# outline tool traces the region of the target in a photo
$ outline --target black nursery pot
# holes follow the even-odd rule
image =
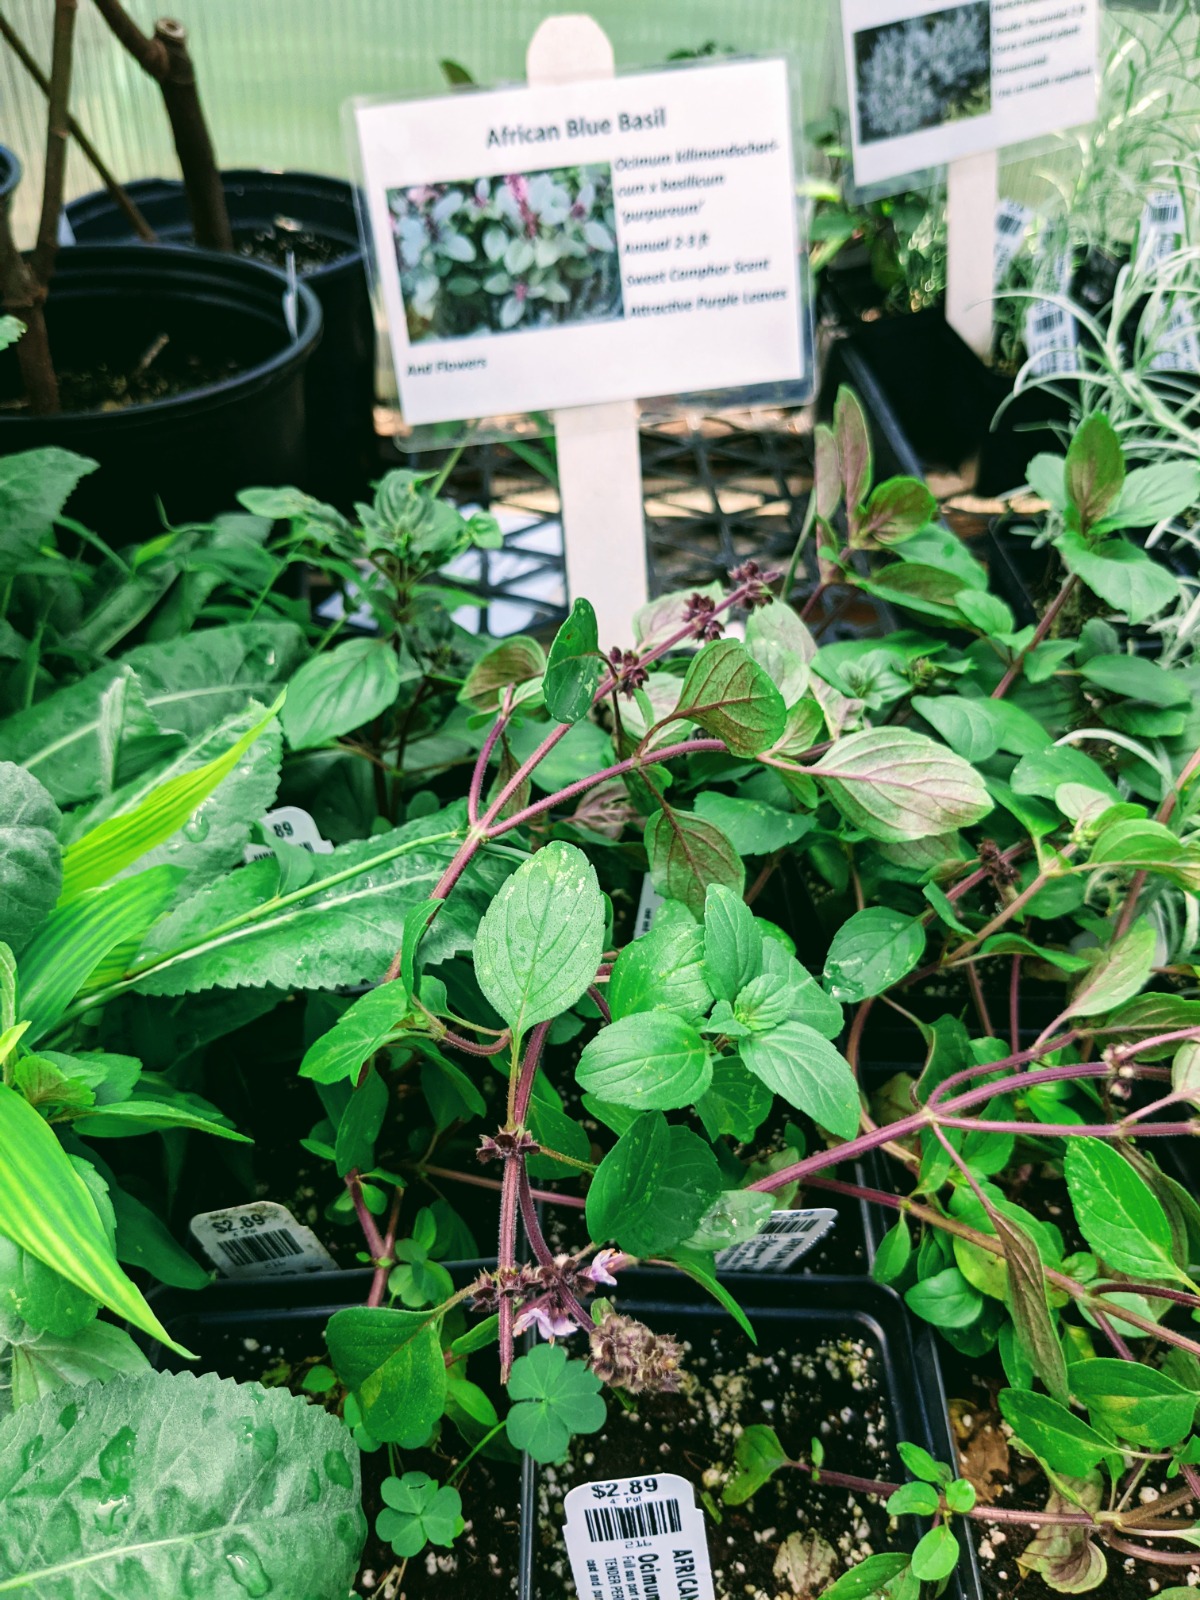
[[[1022,486],[1028,462],[1038,452],[1059,448],[1057,437],[1045,424],[1067,420],[1067,402],[1043,389],[1030,390],[1012,400],[993,427],[997,409],[1012,393],[1012,379],[985,366],[946,321],[941,309],[929,308],[919,312],[855,324],[831,345],[819,405],[822,415],[830,415],[838,387],[846,383],[857,391],[871,422],[879,477],[896,474],[924,475],[930,468],[955,469],[976,456],[980,462],[975,488],[980,495],[997,495]]]
[[[919,1444],[943,1461],[956,1461],[941,1374],[930,1342],[915,1338],[907,1312],[894,1292],[862,1277],[834,1277],[803,1279],[734,1274],[722,1280],[742,1305],[756,1330],[757,1347],[749,1342],[730,1316],[676,1272],[636,1270],[623,1273],[613,1295],[618,1310],[689,1344],[683,1365],[700,1373],[697,1356],[722,1362],[728,1374],[752,1374],[751,1358],[766,1356],[773,1365],[756,1367],[741,1424],[763,1421],[776,1428],[784,1445],[807,1455],[810,1436],[786,1438],[787,1377],[822,1348],[839,1345],[852,1360],[865,1361],[869,1382],[828,1377],[823,1366],[815,1381],[834,1421],[824,1438],[827,1468],[873,1478],[889,1471],[897,1482],[908,1477],[894,1450],[900,1439]],[[608,1422],[602,1433],[578,1439],[566,1464],[548,1470],[525,1461],[522,1524],[524,1555],[520,1600],[560,1600],[574,1591],[555,1507],[569,1488],[591,1481],[674,1471],[694,1482],[699,1502],[703,1464],[690,1450],[691,1434],[654,1415],[645,1426],[610,1404]],[[712,1565],[726,1565],[724,1593],[752,1592],[757,1574],[730,1572],[725,1536],[731,1531],[729,1510],[721,1526],[705,1518]],[[759,1528],[774,1523],[781,1541],[791,1532],[823,1532],[817,1519],[784,1527],[766,1489],[742,1509]],[[950,1600],[979,1600],[981,1592],[973,1546],[964,1538],[961,1566],[945,1591]],[[886,1460],[869,1461],[858,1452],[858,1435],[865,1427],[884,1442]],[[922,1531],[912,1518],[904,1520],[902,1537],[910,1549]],[[822,1492],[830,1506],[847,1491],[830,1487]],[[881,1512],[869,1515],[876,1525],[887,1521]],[[876,1550],[899,1547],[897,1542],[877,1543]],[[760,1387],[768,1404],[756,1410]],[[655,1404],[671,1407],[679,1402],[670,1397]]]
[[[346,509],[363,494],[375,469],[374,400],[375,331],[352,184],[321,174],[234,169],[221,173],[235,243],[242,253],[257,254],[266,241],[283,247],[290,233],[325,247],[326,260],[298,260],[298,272],[320,301],[324,319],[324,336],[306,374],[309,488]],[[190,244],[192,227],[183,186],[178,180],[150,178],[130,183],[126,189],[161,240],[174,244]],[[134,232],[106,190],[83,196],[66,206],[66,217],[78,245],[134,242]]]
[[[173,525],[236,509],[235,493],[250,485],[303,481],[305,461],[304,369],[321,336],[321,308],[311,289],[299,284],[294,337],[285,318],[286,277],[261,263],[219,253],[166,247],[78,247],[60,252],[45,317],[57,372],[129,371],[166,335],[162,360],[199,357],[205,373],[234,372],[165,398],[112,410],[73,411],[43,417],[4,408],[23,392],[14,347],[0,354],[0,454],[56,445],[96,459],[100,470],[84,478],[70,500],[71,515],[117,540],[157,535],[163,528],[157,500]]]

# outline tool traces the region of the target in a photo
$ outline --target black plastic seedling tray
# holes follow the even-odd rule
[[[940,1460],[956,1461],[940,1367],[931,1338],[915,1328],[900,1299],[891,1290],[863,1277],[811,1277],[732,1274],[721,1279],[746,1311],[757,1333],[759,1350],[811,1349],[824,1338],[848,1336],[864,1341],[877,1353],[891,1445],[903,1439],[921,1445]],[[622,1274],[619,1289],[613,1292],[617,1310],[696,1346],[716,1335],[722,1345],[744,1339],[733,1318],[713,1301],[699,1297],[692,1281],[667,1270],[641,1269]],[[549,1556],[538,1537],[538,1467],[526,1460],[523,1478],[521,1600],[568,1600],[557,1578],[545,1578]],[[974,1549],[967,1540],[960,1568],[945,1591],[950,1600],[977,1600],[981,1593]],[[563,1490],[588,1480],[586,1473],[567,1480],[563,1467],[556,1469]],[[920,1531],[913,1519],[905,1519],[905,1540],[914,1544]],[[644,1471],[660,1465],[648,1454]],[[808,1439],[795,1441],[797,1450],[807,1450]],[[908,1475],[897,1465],[896,1482]],[[766,1412],[758,1420],[773,1421]],[[710,1547],[715,1533],[709,1525]]]

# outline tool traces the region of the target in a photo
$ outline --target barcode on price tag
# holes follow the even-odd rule
[[[330,854],[334,848],[333,844],[322,837],[312,816],[301,808],[287,804],[262,816],[260,824],[265,833],[285,843],[297,846],[313,854]],[[264,844],[246,844],[243,854],[244,861],[248,862],[272,855],[271,846]]]
[[[714,1263],[719,1271],[785,1271],[810,1250],[832,1229],[837,1219],[837,1211],[827,1208],[775,1211],[755,1238],[729,1246],[717,1253]]]
[[[1038,300],[1033,303],[1026,316],[1025,341],[1033,372],[1040,376],[1068,374],[1076,370],[1076,348],[1078,336],[1075,318],[1062,306],[1050,300]]]
[[[1148,195],[1139,224],[1136,266],[1138,271],[1145,270],[1160,262],[1179,248],[1183,238],[1184,220],[1182,197],[1177,189],[1153,191]]]
[[[694,1486],[677,1474],[662,1473],[644,1477],[584,1484],[570,1490],[565,1498],[566,1516],[564,1535],[579,1600],[713,1600],[714,1592],[703,1514],[696,1506]]]
[[[194,1215],[190,1223],[191,1234],[223,1276],[234,1278],[286,1275],[336,1269],[336,1262],[311,1230],[298,1222],[284,1205],[274,1202],[260,1202]]]
[[[998,285],[1019,249],[1033,214],[1029,207],[1010,199],[1003,199],[998,204],[995,225],[994,252],[994,280]]]
[[[1195,304],[1185,305],[1177,299],[1172,303],[1162,332],[1157,341],[1157,349],[1149,364],[1155,370],[1193,372],[1200,370],[1200,338],[1197,333]]]
[[[655,890],[649,874],[644,874],[643,880],[633,933],[633,938],[640,938],[650,931],[658,908],[664,903],[664,897]]]

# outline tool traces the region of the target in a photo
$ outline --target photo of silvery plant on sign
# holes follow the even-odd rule
[[[409,340],[452,339],[622,317],[623,311],[610,167],[599,164],[388,190]]]
[[[969,3],[857,32],[854,37],[860,138],[863,144],[901,136],[946,123],[984,114],[991,110],[990,0],[973,0]]]

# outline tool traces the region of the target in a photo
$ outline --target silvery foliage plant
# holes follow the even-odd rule
[[[620,298],[611,179],[607,166],[580,166],[532,174],[477,179],[473,185],[426,185],[391,192],[389,197],[403,294],[412,339],[465,336],[605,317],[620,312]]]
[[[990,26],[987,6],[977,4],[956,8],[937,17],[921,16],[880,30],[864,59],[861,54],[858,84],[859,108],[864,137],[874,139],[902,136],[963,113],[987,85],[990,62]]]

